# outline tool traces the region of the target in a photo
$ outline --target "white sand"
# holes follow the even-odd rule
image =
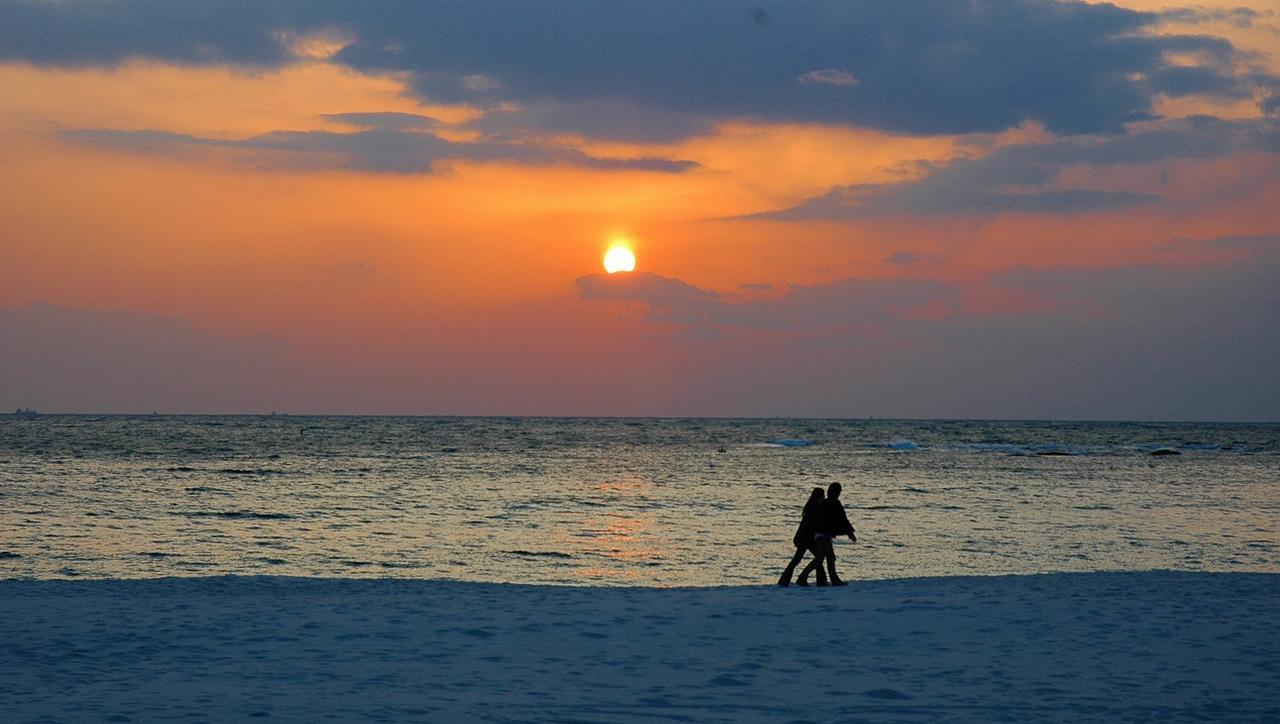
[[[154,720],[160,718],[429,719],[628,721],[632,720],[1113,721],[1192,719],[1223,721],[1277,721],[1280,710],[1280,575],[1152,572],[858,582],[844,589],[795,588],[599,589],[420,581],[259,578],[170,579],[149,581],[0,582],[0,720]]]

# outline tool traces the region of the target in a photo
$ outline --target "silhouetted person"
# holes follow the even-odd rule
[[[818,487],[813,489],[810,497],[804,507],[801,521],[793,537],[793,543],[796,548],[794,555],[782,574],[778,582],[779,586],[789,586],[794,570],[808,551],[812,551],[816,558],[819,554],[815,548],[814,534],[817,530],[819,511],[820,506],[824,498],[823,488]],[[818,568],[818,585],[826,585],[826,580],[821,568]],[[802,580],[800,586],[808,583]]]
[[[815,535],[815,558],[802,571],[797,583],[804,582],[809,572],[814,569],[820,571],[824,558],[832,585],[846,585],[836,572],[833,539],[840,535],[848,535],[852,542],[857,542],[855,532],[839,499],[842,489],[841,483],[835,482],[828,487],[826,498],[817,507],[817,531]]]

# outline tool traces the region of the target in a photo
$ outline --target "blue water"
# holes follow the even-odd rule
[[[837,544],[841,567],[849,578],[1115,570],[1280,571],[1280,424],[1211,424],[673,419],[107,416],[43,416],[29,420],[0,417],[0,578],[132,578],[229,574],[399,577],[604,585],[712,585],[772,582],[790,555],[790,539],[809,488],[839,481],[861,542]]]

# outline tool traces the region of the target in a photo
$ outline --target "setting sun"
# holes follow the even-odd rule
[[[629,272],[634,270],[636,262],[634,254],[628,247],[622,244],[615,244],[609,248],[604,257],[603,261],[605,270],[610,274],[618,272]]]

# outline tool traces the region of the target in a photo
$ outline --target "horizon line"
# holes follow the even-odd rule
[[[287,417],[308,418],[331,417],[348,418],[501,419],[582,419],[607,420],[687,420],[762,421],[770,420],[866,422],[877,421],[906,422],[935,422],[1106,423],[1171,424],[1280,424],[1278,419],[1169,419],[1147,418],[1061,418],[1039,417],[932,417],[892,416],[847,416],[761,415],[618,415],[596,414],[487,414],[465,413],[382,413],[258,412],[69,412],[42,412],[33,408],[19,408],[15,410],[30,410],[40,417],[264,417]],[[0,413],[0,419],[15,419],[15,413]]]

